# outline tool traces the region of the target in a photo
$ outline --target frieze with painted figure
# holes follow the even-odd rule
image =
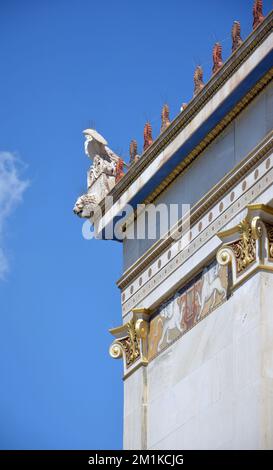
[[[228,289],[228,271],[226,267],[220,266],[214,261],[190,282],[182,288],[159,308],[150,323],[150,329],[148,337],[148,359],[151,360],[176,340],[192,328],[196,324],[223,303],[227,299]]]

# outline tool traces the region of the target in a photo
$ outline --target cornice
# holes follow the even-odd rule
[[[114,204],[119,199],[121,195],[155,158],[181,131],[185,127],[213,96],[217,91],[230,77],[265,39],[270,33],[272,29],[273,19],[273,12],[271,12],[256,30],[254,30],[242,44],[229,58],[224,64],[218,73],[212,76],[201,92],[191,100],[186,109],[182,112],[172,121],[170,125],[154,142],[143,154],[140,159],[120,181],[109,194],[113,199]],[[99,204],[103,215],[107,209],[105,206],[105,199]]]
[[[183,172],[186,171],[189,166],[220,134],[251,102],[268,84],[273,79],[273,67],[255,86],[251,91],[247,93],[243,99],[221,120],[213,130],[206,135],[206,136],[189,154],[161,183],[149,196],[149,197],[145,199],[144,204],[148,204],[154,202],[157,197]]]
[[[210,132],[206,136],[190,154],[179,164],[143,202],[145,205],[153,203],[158,196],[183,172],[187,170],[190,165],[218,136],[246,107],[263,89],[273,79],[273,67],[256,85],[250,92],[245,95],[244,99],[239,102],[232,111],[227,114],[223,120],[219,121],[218,125]],[[137,217],[136,211],[134,211],[134,217]]]

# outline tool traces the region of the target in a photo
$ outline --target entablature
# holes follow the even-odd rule
[[[128,203],[134,210],[138,204],[151,202],[172,182],[174,178],[188,167],[191,163],[204,149],[261,90],[272,78],[273,48],[273,41],[272,24],[273,16],[271,12],[260,26],[249,37],[231,56],[218,72],[211,79],[203,89],[170,124],[123,177],[109,194],[111,198],[111,208],[106,200],[101,201],[97,219],[95,214],[94,220],[98,227],[98,232],[103,234],[107,226],[112,222],[116,223],[123,217],[122,212]]]
[[[161,299],[163,294],[169,295],[170,289],[175,288],[176,284],[189,277],[204,264],[204,260],[212,258],[220,244],[220,239],[215,234],[232,224],[234,219],[244,211],[246,206],[257,201],[268,204],[273,197],[272,191],[273,175],[273,162],[272,158],[273,146],[273,132],[271,132],[243,161],[220,181],[207,195],[192,208],[189,221],[181,220],[173,229],[170,235],[154,244],[134,265],[127,270],[117,283],[121,290],[122,312],[124,318],[135,307],[153,307],[157,300]],[[190,226],[189,230],[181,238],[180,226]]]

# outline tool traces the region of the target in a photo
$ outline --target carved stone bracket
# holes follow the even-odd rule
[[[147,341],[149,326],[148,320],[149,316],[149,309],[136,309],[132,310],[132,317],[128,322],[119,327],[109,330],[110,332],[115,338],[109,350],[110,356],[116,359],[120,358],[124,358],[124,375],[126,376],[141,365],[147,365],[148,345]]]
[[[238,225],[228,230],[218,233],[218,235],[224,243],[217,253],[217,260],[220,265],[230,265],[232,282],[231,288],[235,288],[256,271],[260,269],[269,271],[273,271],[273,208],[262,204],[256,204],[247,206],[247,215]]]

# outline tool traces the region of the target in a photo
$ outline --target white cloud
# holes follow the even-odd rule
[[[0,279],[3,279],[8,270],[8,262],[3,247],[4,227],[7,219],[12,212],[21,201],[23,194],[29,183],[21,178],[20,171],[21,163],[15,155],[9,152],[0,152]]]

